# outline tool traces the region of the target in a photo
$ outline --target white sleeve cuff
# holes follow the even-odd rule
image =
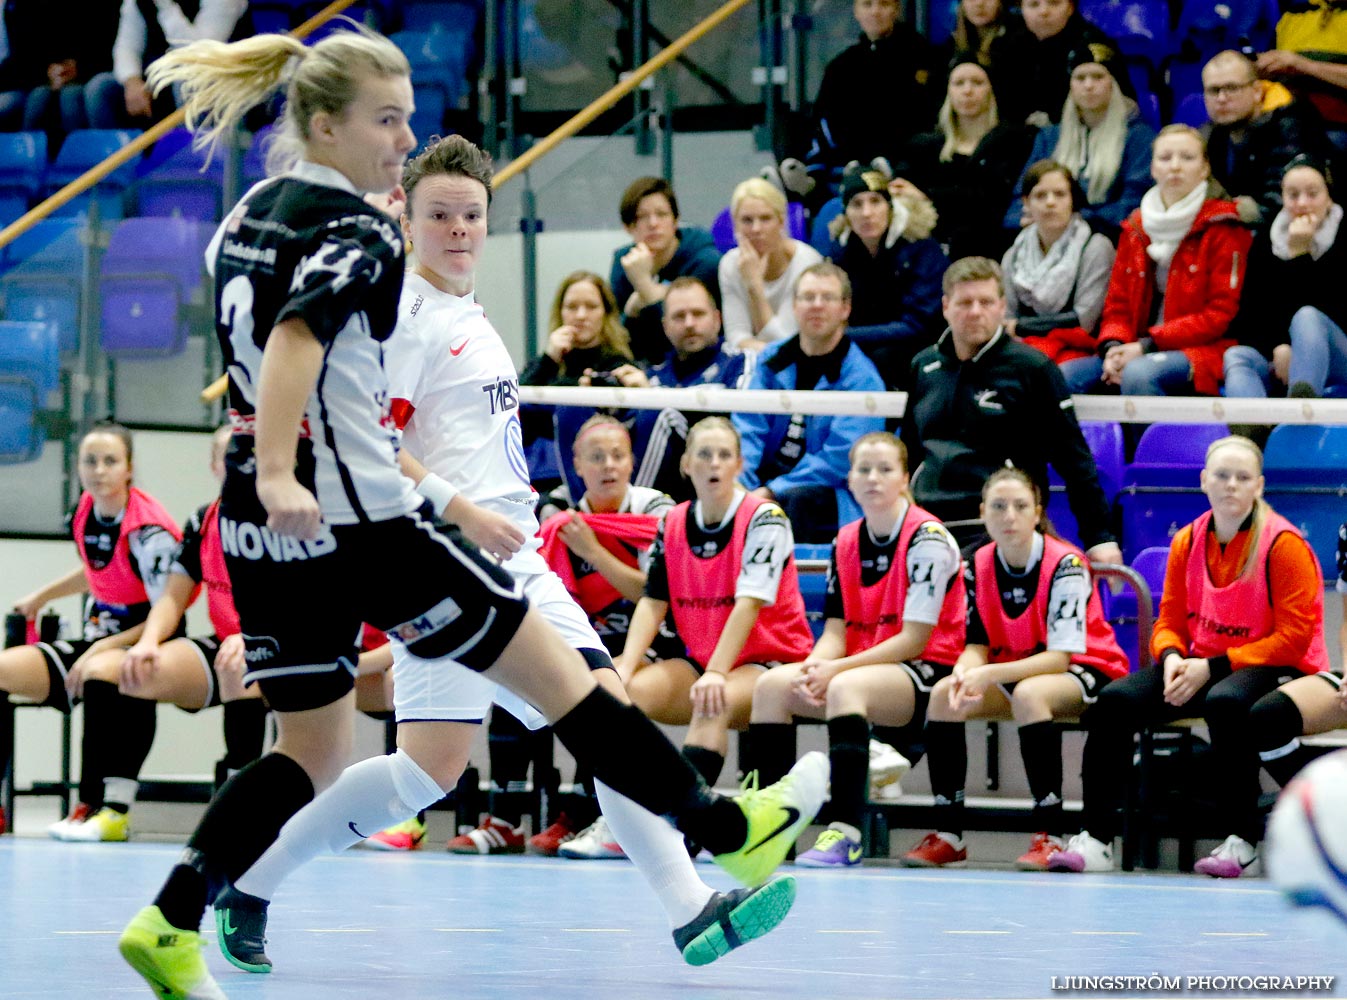
[[[431,502],[437,515],[443,517],[450,502],[461,491],[442,478],[429,471],[418,484],[416,488],[418,493]]]

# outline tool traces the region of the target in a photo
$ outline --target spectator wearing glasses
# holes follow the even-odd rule
[[[738,481],[756,496],[778,502],[794,526],[796,541],[815,543],[831,542],[839,524],[855,520],[861,512],[848,490],[849,451],[853,442],[864,433],[882,430],[883,418],[840,415],[769,414],[739,413],[732,420],[742,439],[743,469]],[[810,266],[797,281],[794,296],[798,335],[771,345],[756,355],[747,389],[884,391],[884,383],[873,363],[847,335],[847,322],[851,312],[852,291],[845,270],[826,262]]]
[[[1281,175],[1286,164],[1302,151],[1321,156],[1326,143],[1321,123],[1312,107],[1294,100],[1286,87],[1258,79],[1256,64],[1242,53],[1230,50],[1215,54],[1202,70],[1203,91],[1209,122],[1203,129],[1212,175],[1236,202],[1242,221],[1257,226],[1269,225],[1281,207]]]

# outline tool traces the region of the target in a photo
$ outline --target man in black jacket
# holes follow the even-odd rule
[[[1204,99],[1210,121],[1205,129],[1212,175],[1238,204],[1242,221],[1257,226],[1268,226],[1281,208],[1281,177],[1287,163],[1302,152],[1322,159],[1327,151],[1322,122],[1312,105],[1291,99],[1280,85],[1259,80],[1255,62],[1238,51],[1223,51],[1208,61],[1202,71]]]
[[[805,158],[810,176],[817,181],[814,191],[821,201],[830,197],[845,165],[853,160],[866,165],[878,156],[895,163],[909,137],[932,127],[939,102],[930,86],[938,60],[935,50],[916,30],[899,20],[899,0],[854,0],[853,12],[863,36],[828,63],[813,107],[813,134],[810,148]]]
[[[985,536],[978,516],[983,484],[994,470],[1009,464],[1026,471],[1038,485],[1046,504],[1048,464],[1063,478],[1088,556],[1095,562],[1122,563],[1122,555],[1111,529],[1111,517],[1093,458],[1075,416],[1071,397],[1057,366],[1042,353],[1017,341],[1001,329],[1006,307],[1000,267],[988,258],[968,257],[955,262],[944,274],[942,308],[949,327],[937,343],[916,355],[902,434],[914,472],[911,487],[918,503],[943,520],[964,547]]]

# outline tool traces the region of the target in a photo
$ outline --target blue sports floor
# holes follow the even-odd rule
[[[984,870],[923,872],[876,866],[838,873],[795,870],[800,889],[794,910],[778,930],[707,968],[685,967],[641,878],[627,862],[582,862],[526,858],[468,858],[431,851],[404,856],[355,851],[309,865],[288,883],[273,907],[269,951],[278,968],[269,976],[234,971],[211,945],[207,959],[229,997],[250,998],[571,998],[578,1000],[775,1000],[779,998],[1037,998],[1066,995],[1053,990],[1052,976],[1336,975],[1347,973],[1344,929],[1324,914],[1294,911],[1261,879],[1222,883],[1200,877],[1150,874],[1055,876]],[[0,842],[0,997],[150,997],[116,954],[114,939],[123,922],[150,898],[180,849],[168,844],[79,845],[5,836]],[[1185,990],[1112,993],[1123,996],[1199,995]],[[719,870],[698,866],[707,881],[724,886]],[[1347,995],[1337,980],[1329,996]]]

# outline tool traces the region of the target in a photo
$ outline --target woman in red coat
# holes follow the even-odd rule
[[[1195,128],[1171,124],[1160,131],[1153,146],[1152,175],[1156,184],[1124,223],[1106,297],[1099,339],[1103,349],[1101,379],[1127,395],[1217,394],[1221,383],[1223,351],[1236,343],[1227,333],[1238,308],[1252,233],[1238,220],[1235,204],[1211,178],[1204,142]]]

